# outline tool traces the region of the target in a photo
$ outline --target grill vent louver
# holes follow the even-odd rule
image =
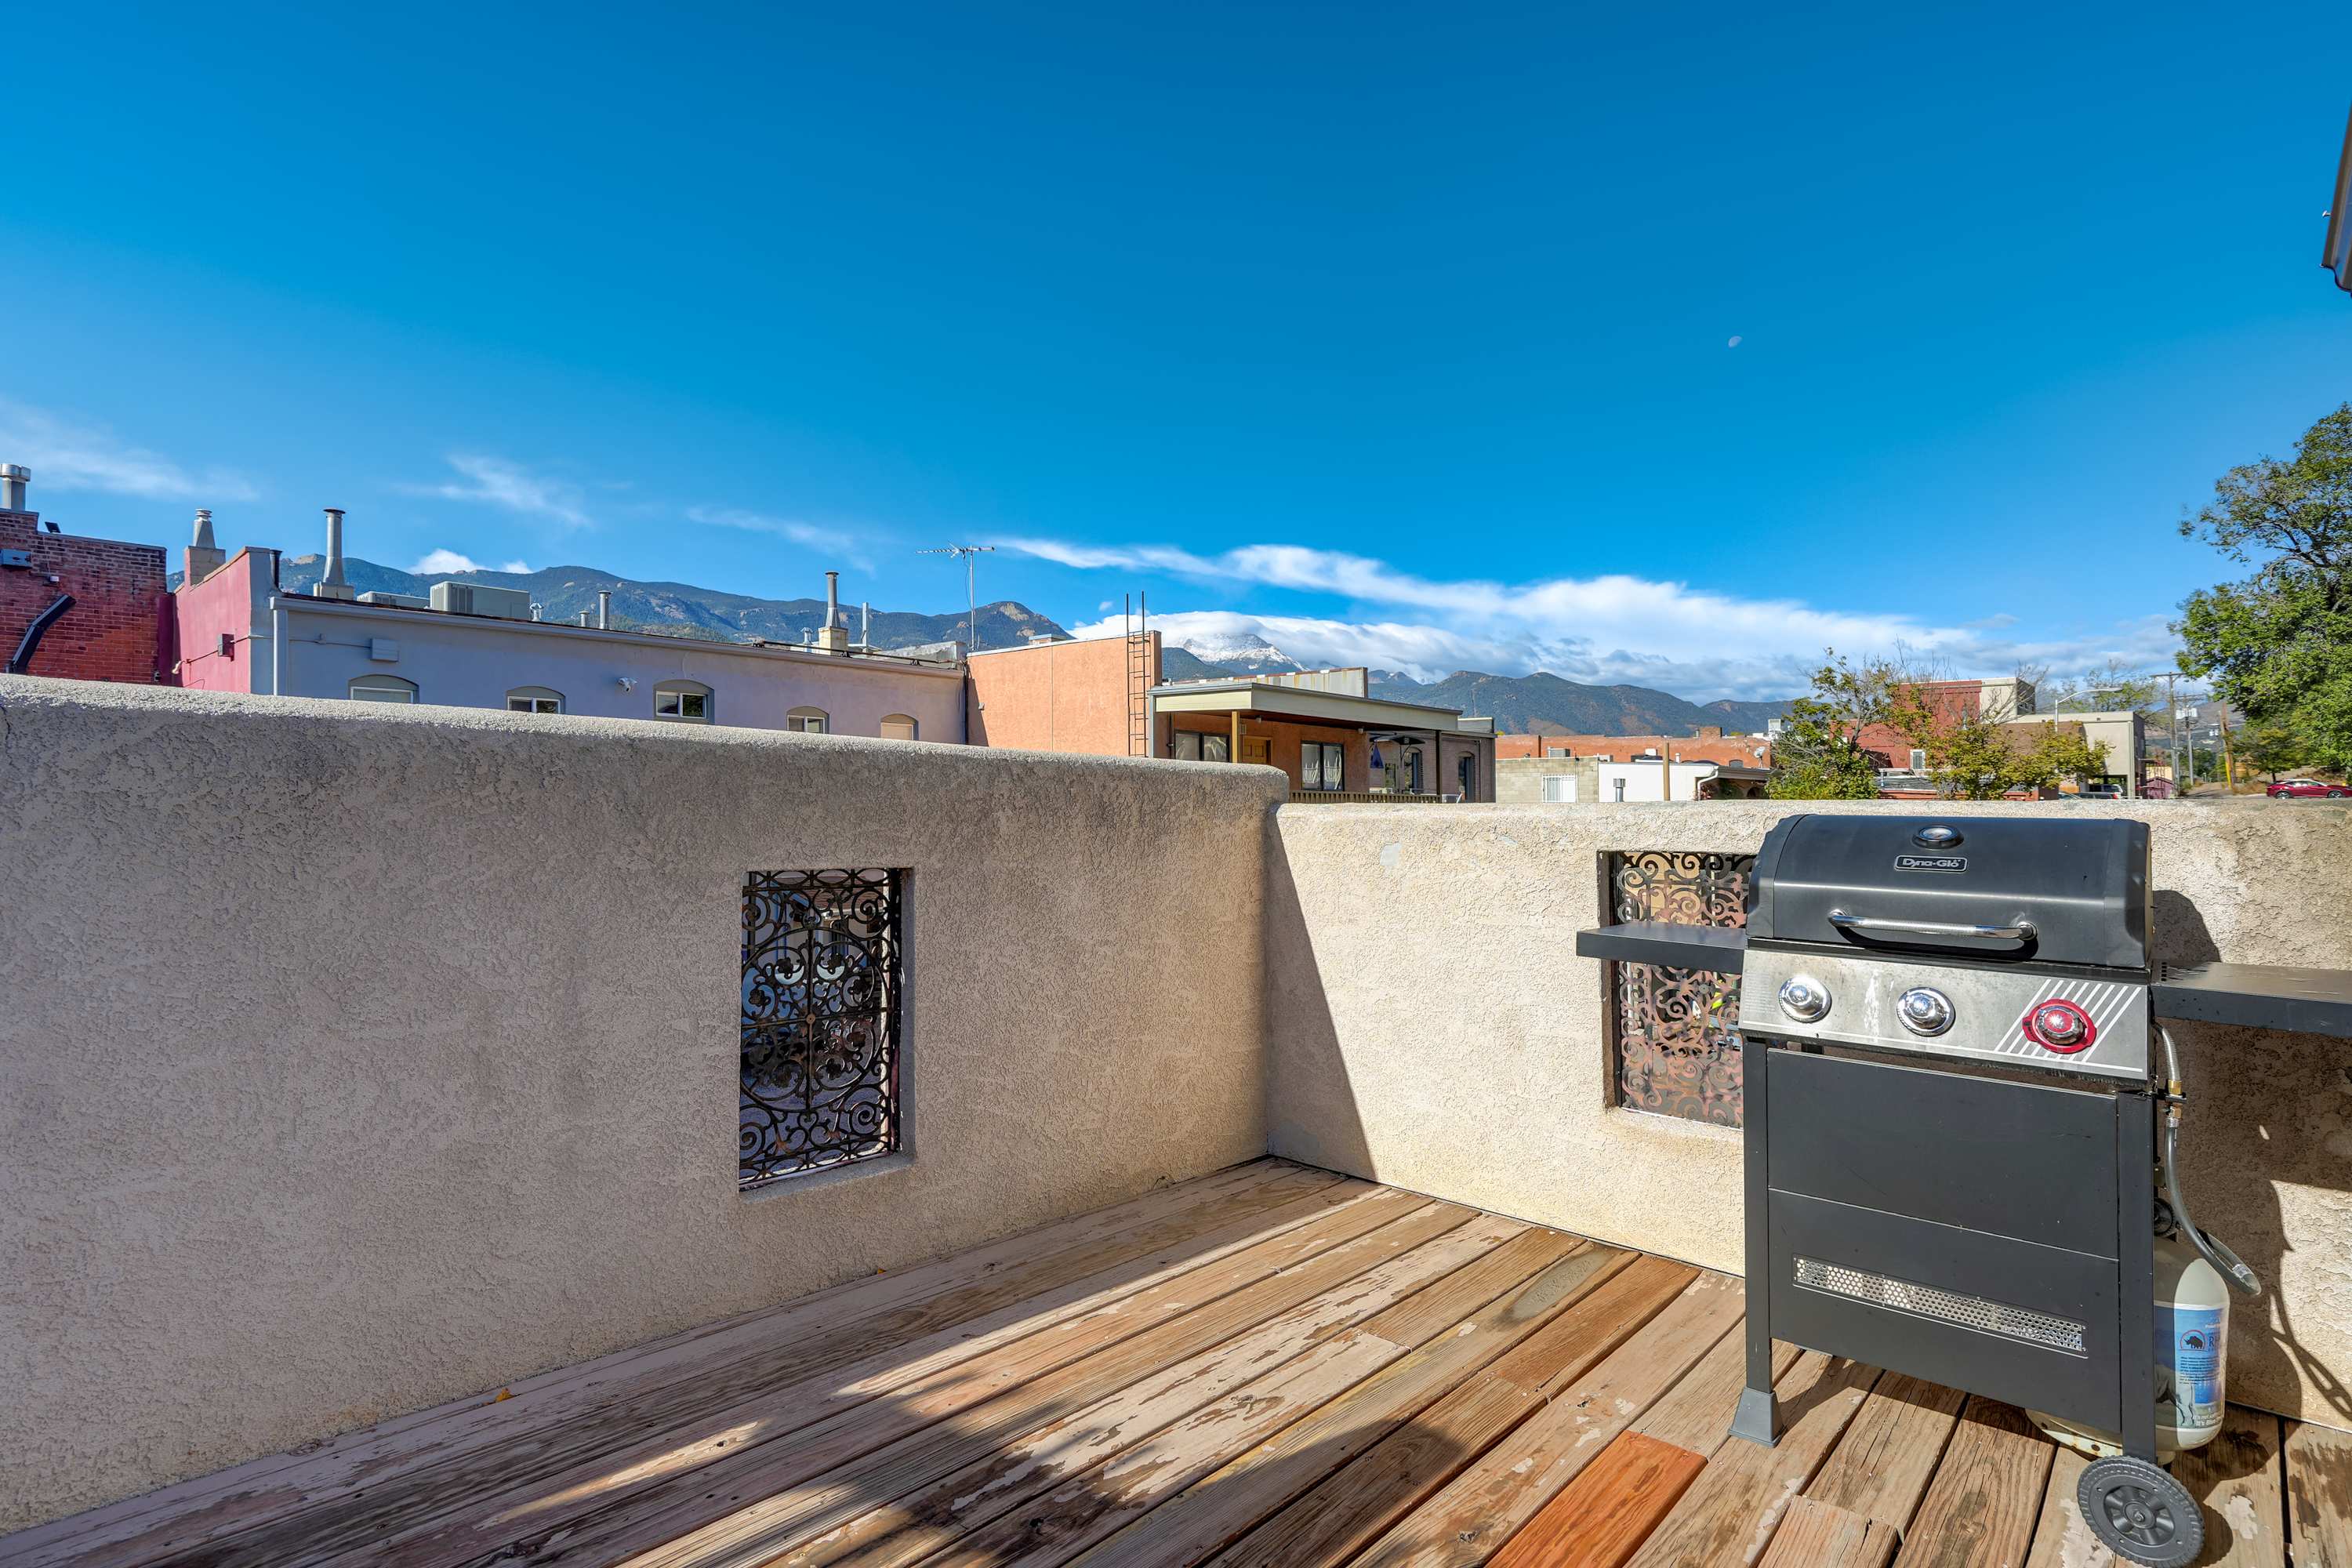
[[[2085,1353],[2084,1325],[2051,1315],[1800,1256],[1793,1260],[1795,1282],[1801,1287],[2076,1354]]]

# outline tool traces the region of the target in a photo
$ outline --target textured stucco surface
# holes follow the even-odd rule
[[[1738,1134],[1612,1107],[1603,1039],[1601,965],[1573,955],[1573,933],[1602,920],[1598,856],[1613,847],[1752,852],[1786,807],[1762,803],[1479,807],[1285,806],[1276,816],[1267,915],[1272,1148],[1292,1158],[1733,1271],[1743,1268]],[[2191,1101],[2184,1133],[2184,1178],[2200,1218],[2261,1271],[2270,1289],[2233,1312],[2232,1396],[2342,1427],[2352,1421],[2352,1042],[2183,1025],[2178,1030]],[[2253,800],[1952,806],[1938,815],[2060,812],[2134,816],[2151,823],[2161,957],[2352,968],[2352,812],[2334,805]],[[1917,816],[1918,804],[1860,806]]]
[[[1264,822],[1283,784],[1270,771],[629,722],[0,680],[0,1531],[883,1268],[901,1267],[1264,1153],[1267,1140],[1259,1009]],[[908,868],[912,1160],[745,1199],[736,1189],[740,888],[748,868]]]

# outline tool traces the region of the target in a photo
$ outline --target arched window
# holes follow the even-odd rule
[[[564,711],[564,700],[561,693],[551,689],[535,686],[526,686],[510,689],[507,695],[507,707],[509,711],[548,714],[559,714]]]
[[[655,689],[654,711],[656,718],[682,722],[709,723],[712,721],[713,704],[711,688],[699,682],[681,679],[658,682]]]
[[[391,675],[373,674],[351,679],[347,689],[349,700],[390,703],[413,704],[418,700],[418,689],[415,682]]]
[[[913,742],[919,738],[918,721],[912,717],[901,714],[886,715],[880,721],[879,731],[881,738]]]
[[[824,733],[829,731],[829,715],[823,710],[813,707],[801,707],[791,710],[787,716],[786,730],[793,731],[814,733]]]

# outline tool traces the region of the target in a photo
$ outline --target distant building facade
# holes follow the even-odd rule
[[[14,665],[22,653],[25,674],[142,684],[159,682],[165,661],[165,554],[157,547],[49,531],[29,503],[30,471],[17,464],[0,465],[0,668]]]
[[[1264,765],[1282,770],[1299,801],[1375,796],[1487,802],[1495,799],[1495,741],[1489,721],[1448,709],[1374,699],[1368,694],[1369,672],[1358,668],[1197,681],[1165,682],[1158,634],[1140,633],[1097,639],[1037,638],[1027,647],[975,653],[971,659],[971,734],[980,744]]]
[[[887,654],[851,646],[836,609],[812,645],[720,642],[531,619],[526,595],[459,584],[436,584],[433,601],[383,595],[354,595],[343,581],[340,515],[331,513],[327,575],[305,595],[278,591],[277,551],[247,548],[224,560],[201,517],[183,582],[171,596],[178,652],[170,679],[194,689],[325,699],[418,703],[956,742],[966,741],[963,669],[960,658]]]

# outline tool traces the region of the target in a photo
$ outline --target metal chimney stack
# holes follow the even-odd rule
[[[613,590],[598,590],[598,600],[595,625],[598,629],[610,629],[610,618]]]
[[[327,535],[325,562],[321,579],[311,586],[312,596],[350,601],[357,597],[346,579],[343,543],[344,509],[330,507],[323,509]]]
[[[0,510],[24,511],[27,510],[26,496],[30,477],[30,470],[25,466],[11,463],[0,465]]]
[[[820,651],[845,654],[848,650],[848,637],[845,626],[841,624],[838,596],[838,571],[827,571],[826,575],[826,606],[824,625],[816,635],[815,645]]]

